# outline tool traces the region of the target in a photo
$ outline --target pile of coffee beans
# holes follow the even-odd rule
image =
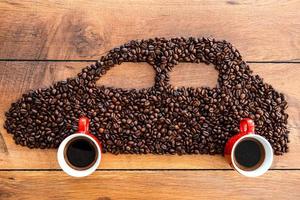
[[[209,38],[174,38],[169,40],[164,38],[132,41],[117,48],[112,49],[109,53],[94,64],[83,69],[77,77],[58,82],[49,88],[35,90],[23,95],[21,99],[14,103],[6,114],[5,128],[12,134],[16,143],[31,148],[56,148],[65,137],[76,132],[79,117],[86,116],[91,119],[90,130],[103,143],[103,151],[115,154],[126,153],[147,154],[145,153],[162,154],[217,154],[222,153],[226,142],[231,136],[237,133],[240,119],[248,117],[254,120],[256,125],[256,133],[266,137],[271,144],[276,154],[281,154],[288,151],[288,139],[287,120],[288,116],[285,111],[287,107],[287,103],[283,94],[276,92],[271,85],[265,84],[260,76],[254,76],[248,66],[242,59],[241,55],[230,43]],[[129,90],[96,86],[96,81],[115,65],[121,64],[123,62],[146,62],[153,66],[156,72],[155,83],[153,87],[139,90],[133,89]],[[180,62],[204,63],[210,64],[219,72],[217,88],[174,88],[169,83],[169,71]]]

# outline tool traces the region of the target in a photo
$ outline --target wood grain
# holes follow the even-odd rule
[[[299,0],[281,1],[271,0],[260,2],[254,2],[250,0],[238,1],[233,0],[227,1],[212,0],[208,1],[169,1],[150,1],[144,0],[140,1],[104,0],[100,1],[94,0],[82,1],[78,0],[54,1],[47,0],[43,1],[32,1],[8,0],[0,2],[0,31],[0,59],[97,59],[108,50],[134,39],[140,39],[154,37],[172,37],[181,36],[188,37],[192,36],[201,37],[211,36],[220,39],[225,39],[232,43],[239,49],[246,60],[265,61],[269,60],[300,61],[300,14],[299,10],[300,4]]]
[[[238,199],[275,199],[300,199],[300,192],[296,186],[300,184],[300,175],[299,171],[271,171],[259,178],[245,178],[233,171],[143,171],[117,172],[99,171],[88,177],[80,179],[76,178],[72,178],[61,172],[1,172],[0,177],[0,199],[12,200],[45,199],[57,200],[64,199],[79,199],[102,200],[129,199],[158,199],[162,200],[167,199],[229,199],[233,200]]]
[[[41,150],[35,149],[31,150],[14,144],[12,137],[3,128],[4,116],[4,112],[9,109],[10,104],[18,98],[25,92],[30,89],[36,89],[40,87],[46,87],[56,81],[62,80],[68,77],[74,76],[79,72],[81,68],[89,64],[84,62],[0,62],[0,131],[4,140],[0,140],[0,168],[5,169],[54,169],[59,168],[56,159],[56,150]],[[257,74],[264,78],[266,82],[273,85],[278,91],[282,92],[287,96],[289,105],[288,111],[289,115],[289,127],[291,131],[290,138],[290,152],[282,156],[276,156],[273,168],[280,169],[300,168],[300,159],[294,159],[300,157],[300,112],[299,108],[300,102],[300,81],[298,77],[300,73],[300,64],[252,64],[251,69]],[[229,167],[222,156],[196,155],[174,156],[140,155],[118,155],[104,154],[100,168],[105,169],[224,169]],[[99,80],[98,85],[121,86],[127,88],[138,87],[151,87],[153,84],[153,70],[148,64],[142,63],[137,64],[127,63],[123,64],[110,70],[106,75]],[[171,73],[171,84],[175,86],[187,86],[200,87],[204,85],[214,87],[216,82],[217,73],[211,66],[207,66],[200,64],[179,64]]]
[[[128,1],[118,0],[52,0],[35,1],[5,0],[0,2],[0,200],[36,199],[82,199],[103,200],[126,199],[276,199],[300,199],[300,193],[297,188],[300,183],[300,89],[300,15],[300,0],[283,1],[269,0],[264,1],[236,0],[219,1],[215,0],[202,1],[174,0],[132,0]],[[130,40],[154,37],[175,37],[177,36],[214,37],[218,39],[226,39],[239,49],[245,60],[263,62],[275,61],[296,62],[292,64],[250,64],[253,71],[286,95],[289,103],[290,152],[282,156],[276,156],[272,169],[261,177],[253,179],[242,177],[230,169],[222,156],[193,156],[117,155],[105,154],[99,170],[88,177],[79,179],[71,178],[57,168],[56,149],[48,150],[29,149],[15,144],[11,136],[3,129],[4,113],[15,100],[28,90],[48,86],[57,81],[76,75],[89,62],[1,62],[9,60],[94,60],[99,58],[109,50]],[[144,88],[153,86],[154,71],[147,65],[126,63],[109,71],[97,84],[101,85],[128,88]],[[199,87],[204,86],[215,87],[218,75],[210,66],[187,64],[181,64],[175,68],[171,75],[171,84],[178,87],[183,86]]]

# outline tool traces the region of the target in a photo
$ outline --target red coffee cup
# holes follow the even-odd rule
[[[255,126],[253,120],[246,118],[240,121],[240,133],[233,136],[228,140],[225,146],[224,153],[225,158],[234,169],[244,176],[253,177],[259,176],[263,174],[268,171],[272,164],[273,160],[273,150],[271,144],[263,137],[259,135],[255,134],[254,129]]]
[[[102,156],[101,145],[100,141],[93,135],[89,131],[89,119],[85,117],[80,117],[78,124],[78,132],[67,137],[63,140],[58,149],[57,156],[58,162],[60,166],[68,175],[76,177],[82,177],[87,176],[94,172],[98,167],[101,161]]]

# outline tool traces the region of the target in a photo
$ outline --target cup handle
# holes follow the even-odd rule
[[[224,151],[224,155],[230,164],[231,163],[232,163],[231,159],[231,155],[232,149],[236,141],[237,141],[242,137],[245,135],[252,133],[254,133],[254,122],[252,119],[248,118],[245,118],[240,121],[240,132],[237,134],[228,139],[228,140],[225,145]]]
[[[88,134],[89,130],[89,119],[86,117],[82,117],[79,119],[78,126],[78,133],[81,133]]]
[[[93,138],[97,143],[99,146],[101,152],[102,150],[102,145],[98,138],[89,132],[89,125],[90,121],[89,118],[85,117],[80,117],[79,121],[78,122],[78,133],[81,133],[86,134]]]
[[[248,118],[245,118],[241,120],[240,123],[240,133],[245,134],[255,133],[254,132],[254,121],[252,119]]]

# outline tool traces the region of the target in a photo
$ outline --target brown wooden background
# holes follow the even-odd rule
[[[298,188],[300,183],[300,26],[300,0],[283,1],[268,0],[259,2],[250,0],[236,1],[232,0],[224,1],[211,0],[207,1],[146,1],[96,0],[82,1],[78,0],[54,1],[8,1],[0,1],[0,199],[95,199],[99,200],[130,199],[281,199],[300,199],[300,192]],[[69,177],[60,170],[56,160],[56,150],[31,150],[14,144],[11,136],[3,129],[4,114],[12,102],[19,98],[21,94],[31,89],[48,86],[57,81],[76,75],[81,68],[91,63],[112,48],[133,39],[140,39],[159,36],[170,37],[180,36],[209,36],[230,41],[239,50],[254,72],[287,96],[289,106],[290,152],[283,156],[276,156],[272,169],[267,174],[255,179],[242,177],[228,167],[222,156],[193,155],[179,156],[135,155],[104,155],[100,168],[90,177],[78,179]],[[154,73],[151,67],[146,64],[135,64],[127,63],[113,69],[97,84],[128,88],[139,88],[150,87],[153,83]],[[217,80],[217,72],[210,66],[199,64],[179,64],[170,75],[173,86],[214,87]]]

